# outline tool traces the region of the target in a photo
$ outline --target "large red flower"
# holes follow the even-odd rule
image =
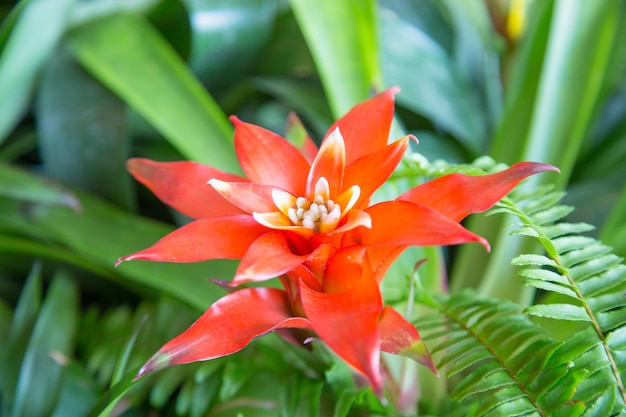
[[[195,220],[167,235],[151,247],[119,259],[173,262],[192,262],[221,258],[241,260],[231,285],[280,277],[285,289],[245,288],[232,292],[215,303],[186,331],[166,344],[141,370],[140,376],[168,365],[215,358],[239,351],[255,337],[276,330],[287,337],[291,328],[308,329],[312,336],[320,338],[342,358],[365,376],[380,395],[379,355],[381,350],[411,357],[434,370],[431,358],[416,329],[394,310],[383,306],[379,285],[389,266],[409,246],[449,245],[470,242],[489,243],[458,224],[468,214],[486,210],[502,198],[519,182],[530,175],[555,168],[545,164],[519,163],[499,173],[484,176],[448,175],[415,187],[394,200],[370,205],[371,194],[388,179],[408,147],[411,135],[387,145],[393,114],[395,89],[390,89],[355,107],[332,126],[318,150],[308,137],[302,151],[279,136],[260,127],[232,118],[235,128],[235,148],[245,178],[192,162],[159,163],[145,159],[133,159],[128,162],[129,171],[166,203]]]
[[[485,240],[462,227],[458,222],[470,213],[486,210],[505,195],[522,179],[532,174],[554,168],[546,164],[520,163],[500,173],[481,177],[450,175],[412,189],[395,200],[369,206],[370,197],[389,177],[403,156],[411,138],[407,136],[391,144],[387,144],[393,113],[395,89],[389,89],[354,108],[331,127],[311,163],[305,155],[315,151],[315,145],[307,138],[305,154],[281,137],[260,127],[231,118],[235,125],[235,149],[246,179],[194,162],[161,163],[145,159],[131,159],[128,164],[129,171],[166,203],[196,220],[174,231],[149,248],[121,258],[118,263],[125,260],[144,260],[168,262],[194,262],[219,258],[241,260],[232,285],[277,277],[306,262],[316,262],[323,266],[335,249],[355,244],[365,245],[378,252],[400,246],[448,245],[477,241],[488,247]]]

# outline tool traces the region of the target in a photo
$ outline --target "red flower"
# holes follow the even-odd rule
[[[174,262],[193,262],[219,258],[242,259],[230,286],[280,277],[286,289],[246,288],[230,293],[212,305],[194,325],[164,346],[142,369],[139,376],[168,365],[211,359],[238,351],[255,337],[273,330],[292,328],[307,328],[365,376],[376,391],[380,393],[379,355],[381,350],[410,356],[434,370],[431,358],[415,328],[390,307],[383,308],[379,285],[387,269],[406,247],[413,245],[429,246],[479,242],[489,248],[485,240],[462,227],[458,222],[469,214],[486,210],[502,198],[520,181],[530,175],[555,168],[545,164],[519,163],[500,173],[475,177],[457,174],[445,176],[414,188],[392,201],[369,205],[371,194],[386,181],[402,158],[411,138],[407,136],[391,144],[387,144],[393,113],[393,88],[355,107],[331,127],[318,150],[308,137],[302,151],[274,133],[235,118],[235,147],[245,178],[192,162],[161,163],[143,159],[130,159],[128,166],[131,173],[163,201],[196,220],[167,235],[151,247],[120,259]]]
[[[412,189],[398,199],[368,207],[371,194],[386,181],[402,158],[411,137],[407,136],[389,145],[387,141],[393,114],[393,88],[355,107],[331,127],[312,163],[295,147],[279,136],[260,127],[231,118],[235,125],[235,150],[247,179],[193,162],[160,163],[144,159],[131,159],[128,164],[129,171],[166,203],[196,220],[174,231],[149,248],[121,258],[118,263],[125,260],[144,260],[168,262],[194,262],[219,258],[241,260],[232,285],[278,277],[307,261],[316,261],[323,265],[327,259],[320,259],[320,253],[332,254],[325,247],[337,248],[354,244],[373,246],[448,245],[475,241],[489,247],[485,240],[462,227],[458,222],[470,213],[487,209],[505,195],[524,177],[553,167],[544,164],[520,163],[501,173],[482,177],[451,175]],[[309,138],[306,145],[309,152],[315,147]]]

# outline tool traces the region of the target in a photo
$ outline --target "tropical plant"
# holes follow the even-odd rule
[[[626,414],[626,267],[626,175],[625,0],[419,0],[233,0],[225,3],[212,0],[24,0],[0,8],[0,341],[0,414],[10,416],[148,415],[231,416],[426,415],[437,416],[613,416]],[[522,160],[557,166],[562,173],[543,173],[527,179],[486,214],[472,214],[461,226],[493,248],[489,253],[480,245],[410,247],[384,270],[386,278],[369,293],[382,297],[375,305],[398,313],[394,335],[407,334],[429,349],[440,376],[406,358],[380,354],[380,385],[371,371],[365,384],[347,357],[353,341],[337,336],[317,294],[310,294],[310,317],[321,311],[316,331],[304,347],[270,333],[229,356],[166,368],[133,382],[142,365],[168,341],[185,331],[207,308],[240,291],[277,294],[284,283],[276,279],[235,291],[227,284],[242,270],[237,261],[217,259],[194,263],[115,262],[188,225],[195,213],[172,211],[132,178],[145,160],[209,166],[239,178],[250,173],[238,162],[229,115],[282,135],[300,148],[308,134],[318,147],[331,125],[356,105],[394,86],[399,87],[389,140],[414,135],[420,143],[396,142],[405,155],[393,173],[372,196],[374,205],[461,173],[475,180],[511,170]],[[358,301],[349,307],[355,338],[368,334],[359,330]],[[356,271],[351,259],[338,257],[339,272]],[[380,159],[367,178],[382,177]],[[216,190],[229,194],[225,184],[213,181]]]

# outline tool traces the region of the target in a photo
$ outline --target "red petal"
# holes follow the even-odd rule
[[[147,187],[161,200],[185,215],[194,218],[210,217],[242,213],[240,209],[227,202],[214,190],[206,183],[213,178],[225,181],[246,181],[246,179],[199,163],[187,161],[173,162],[158,162],[142,158],[135,158],[127,161],[127,169],[136,179]]]
[[[397,198],[398,199],[428,206],[454,220],[459,221],[472,213],[481,212],[490,208],[507,194],[521,181],[531,175],[548,170],[560,172],[557,168],[547,164],[527,162],[520,162],[505,170],[494,174],[479,176],[471,176],[460,174],[451,174],[433,180],[411,189]]]
[[[372,218],[373,225],[371,229],[361,228],[355,230],[355,234],[360,237],[361,245],[420,246],[452,245],[470,242],[480,242],[489,250],[488,242],[481,237],[472,233],[453,220],[428,207],[403,201],[389,201],[374,205],[366,210]]]
[[[343,139],[340,132],[336,131],[324,140],[318,153],[311,167],[307,182],[307,195],[310,199],[314,198],[315,187],[320,177],[324,177],[329,182],[330,198],[334,199],[342,192],[342,188],[345,165],[345,147]]]
[[[328,135],[338,127],[343,135],[346,145],[346,163],[349,164],[361,157],[378,150],[386,145],[388,141],[390,128],[394,113],[394,96],[399,90],[396,86],[379,94],[366,101],[356,105],[330,128],[327,134]]]
[[[367,212],[361,210],[353,209],[347,213],[341,226],[331,232],[328,233],[329,235],[345,233],[358,227],[362,227],[371,228],[372,224],[372,220],[370,216]]]
[[[360,197],[355,207],[367,207],[370,197],[391,175],[401,160],[406,151],[411,138],[415,139],[411,134],[390,144],[377,151],[358,159],[346,167],[344,181],[346,188],[353,185],[359,185],[361,193]]]
[[[302,303],[305,313],[317,335],[340,357],[367,377],[375,392],[381,396],[382,390],[382,385],[380,373],[380,341],[378,327],[378,321],[382,308],[382,302],[377,283],[372,279],[363,279],[359,284],[347,291],[330,294],[321,293],[311,290],[302,282],[300,286]]]
[[[381,350],[390,353],[407,357],[425,366],[438,376],[438,373],[432,357],[427,347],[422,340],[416,328],[394,309],[386,305],[381,315],[379,324],[381,341]]]
[[[221,195],[224,199],[248,213],[259,212],[273,212],[278,210],[272,198],[272,191],[276,189],[275,186],[246,182],[229,182],[211,181],[210,186]]]
[[[239,285],[246,282],[254,282],[263,281],[280,276],[285,273],[303,263],[311,254],[299,255],[295,254],[290,241],[283,232],[268,232],[261,236],[251,244],[248,250],[244,256],[238,268],[234,279],[231,285]]]
[[[198,219],[172,232],[161,239],[151,247],[119,259],[117,263],[130,260],[144,260],[160,262],[197,262],[212,259],[240,259],[252,243],[262,234],[268,232],[266,228],[260,225],[250,215],[233,215],[223,217]]]
[[[285,139],[274,133],[255,125],[242,122],[233,115],[230,119],[235,126],[235,148],[240,164],[248,179],[252,182],[276,186],[297,196],[304,195],[307,177],[310,166],[302,154],[291,144]]]
[[[268,288],[247,288],[228,294],[216,302],[193,324],[184,332],[167,343],[141,368],[136,379],[150,373],[173,365],[213,359],[237,352],[243,348],[254,338],[280,328],[311,328],[307,319],[292,316],[285,291]]]
[[[329,260],[326,267],[323,282],[324,293],[336,293],[345,291],[357,285],[362,280],[364,262],[363,261],[367,247],[361,246],[353,246],[337,251]]]

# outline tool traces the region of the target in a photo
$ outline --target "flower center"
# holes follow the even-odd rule
[[[330,199],[326,200],[322,195],[317,194],[312,202],[303,197],[297,197],[295,206],[288,209],[287,213],[290,220],[294,225],[303,227],[322,233],[328,230],[332,230],[339,221],[341,217],[341,206]]]

